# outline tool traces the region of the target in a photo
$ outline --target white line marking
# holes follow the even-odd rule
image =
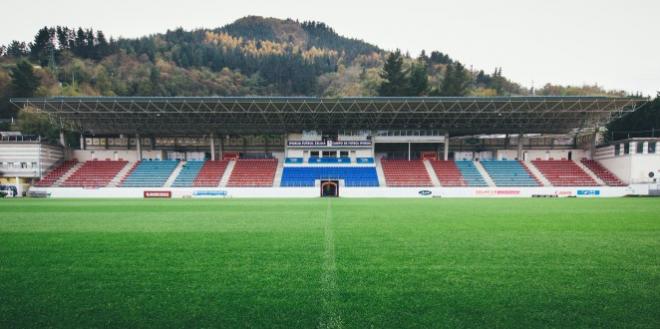
[[[323,312],[320,319],[318,328],[342,328],[342,322],[338,308],[338,294],[336,269],[335,248],[334,234],[332,226],[332,210],[331,201],[329,198],[324,224],[324,256],[322,280],[322,304]]]

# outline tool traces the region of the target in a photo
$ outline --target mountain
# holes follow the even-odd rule
[[[90,29],[61,27],[45,27],[39,30],[31,42],[14,41],[8,45],[0,46],[0,118],[14,117],[18,114],[8,104],[9,97],[62,95],[155,96],[259,95],[300,95],[334,97],[349,96],[400,95],[490,96],[501,95],[528,95],[531,91],[504,77],[500,68],[491,73],[467,70],[459,61],[439,51],[423,52],[417,57],[384,50],[367,42],[342,36],[324,23],[247,16],[220,28],[186,31],[181,28],[134,39],[107,39],[103,32]],[[624,95],[619,91],[607,91],[597,86],[569,87],[548,85],[535,93],[546,95]],[[387,81],[388,74],[399,77],[401,81]],[[400,72],[384,72],[394,69]],[[26,62],[32,65],[19,65]]]

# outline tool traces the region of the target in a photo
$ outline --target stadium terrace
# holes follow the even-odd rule
[[[587,197],[654,193],[658,190],[655,179],[660,161],[657,138],[632,139],[606,143],[599,138],[599,131],[605,124],[642,106],[647,100],[636,98],[585,97],[377,97],[343,98],[281,97],[50,97],[43,98],[11,99],[12,103],[27,110],[45,113],[62,131],[59,143],[50,144],[37,137],[3,137],[0,149],[5,155],[0,167],[6,180],[13,178],[20,189],[36,196],[65,197],[313,197],[324,196],[363,197],[548,197],[568,196]],[[80,146],[72,147],[65,142],[64,131],[80,132]]]

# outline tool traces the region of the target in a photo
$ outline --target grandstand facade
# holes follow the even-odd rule
[[[64,130],[80,132],[80,148],[72,149],[61,142],[62,157],[38,173],[30,189],[32,193],[57,197],[135,197],[158,196],[183,197],[307,197],[330,196],[362,197],[579,196],[615,196],[650,193],[660,168],[659,139],[632,139],[599,146],[598,132],[607,122],[633,111],[646,101],[634,98],[581,97],[399,98],[347,98],[333,99],[298,97],[86,97],[80,98],[56,97],[49,98],[12,99],[13,104],[45,113]]]

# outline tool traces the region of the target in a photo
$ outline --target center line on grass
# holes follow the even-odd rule
[[[338,296],[336,266],[334,234],[332,226],[332,211],[331,200],[328,200],[327,208],[324,223],[324,257],[322,279],[322,313],[318,327],[321,328],[342,328],[342,323],[338,308]]]

